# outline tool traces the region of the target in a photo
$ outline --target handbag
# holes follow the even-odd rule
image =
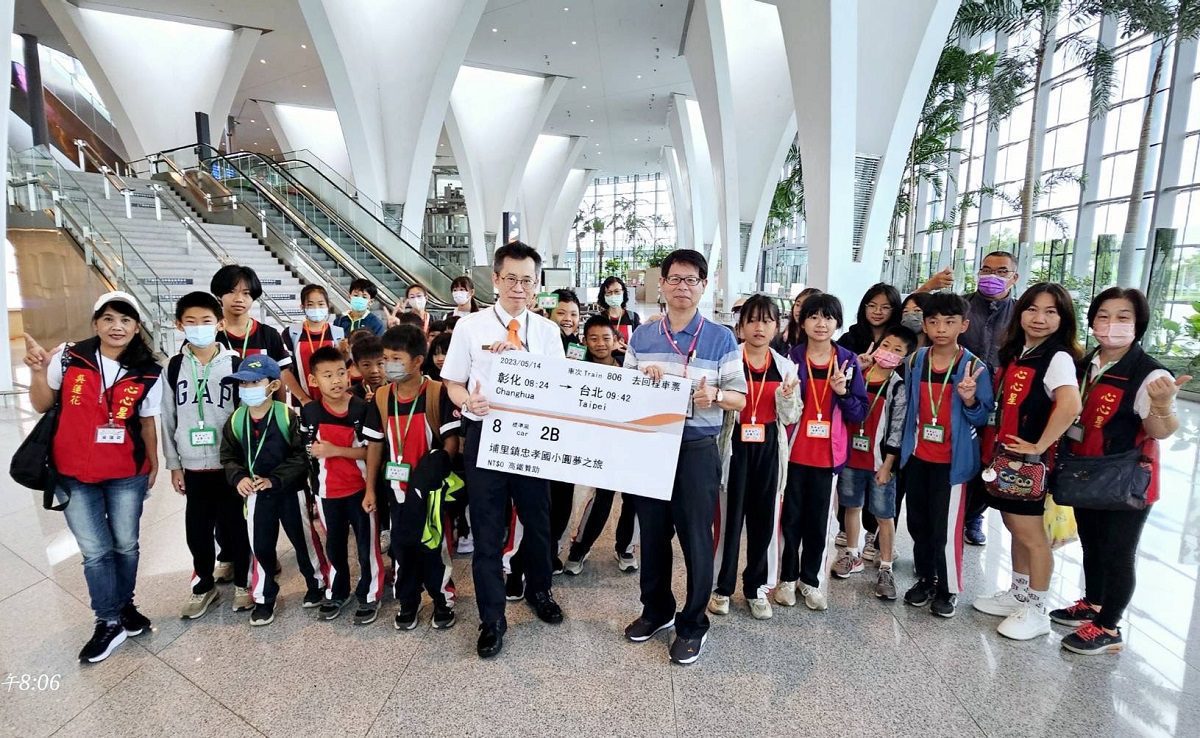
[[[69,489],[61,505],[53,505],[54,497],[59,477],[53,458],[53,442],[61,416],[61,387],[56,396],[54,405],[41,417],[13,454],[10,464],[10,475],[19,485],[43,492],[43,509],[61,511],[69,504],[70,494]],[[68,361],[69,343],[61,354],[64,377]]]
[[[1015,455],[999,450],[991,463],[981,472],[981,477],[988,492],[996,497],[1004,499],[1034,502],[1042,500],[1046,493],[1047,466],[1042,462],[1040,456]]]
[[[1075,455],[1068,450],[1070,443],[1065,441],[1059,446],[1065,451],[1060,455],[1051,479],[1051,486],[1057,504],[1078,508],[1098,510],[1143,510],[1147,504],[1146,498],[1151,478],[1151,463],[1145,452],[1144,445],[1125,452],[1096,457]]]

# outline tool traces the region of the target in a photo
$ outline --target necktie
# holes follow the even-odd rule
[[[514,319],[509,322],[507,327],[508,331],[507,339],[509,343],[519,348],[524,348],[519,336],[519,321]]]

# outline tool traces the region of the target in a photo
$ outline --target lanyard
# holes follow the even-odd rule
[[[244,336],[242,348],[240,352],[240,358],[245,359],[250,336],[254,332],[255,322],[251,317],[249,324],[249,326]],[[227,343],[227,347],[233,350],[232,339],[232,335],[227,329],[225,332]]]
[[[245,420],[245,431],[244,435],[247,440],[247,469],[253,479],[257,477],[254,471],[254,465],[260,453],[271,426],[270,422],[273,418],[275,407],[273,401],[269,410],[263,421],[263,431],[252,456],[250,448],[253,443],[252,438],[252,434],[253,426],[249,410],[247,410]]]
[[[944,379],[936,403],[934,399],[932,374],[933,376],[933,356],[931,351],[927,357],[927,377],[928,391],[932,416],[932,421],[935,425],[939,419],[940,408],[944,402],[947,387],[948,387],[954,368],[962,354],[961,348],[946,370]]]
[[[1091,364],[1089,364],[1088,370],[1085,374],[1082,389],[1081,405],[1085,405],[1089,396],[1106,372],[1112,368],[1118,362],[1110,362],[1109,364],[1102,366],[1094,378],[1089,379],[1091,372]]]
[[[120,381],[121,372],[125,367],[121,364],[111,385],[108,384],[105,375],[103,356],[98,350],[96,354],[98,368],[101,380],[101,390],[99,400],[100,403],[105,405],[109,425],[112,425],[114,421],[113,404],[113,396],[115,392],[115,386]]]
[[[425,393],[426,380],[423,380],[410,404],[410,409],[402,432],[400,431],[399,416],[398,386],[392,385],[393,425],[396,441],[396,447],[394,451],[394,458],[397,463],[401,463],[403,459],[404,444],[415,410],[418,399]]]
[[[520,348],[527,351],[532,350],[529,343],[530,331],[529,322],[527,318],[525,329],[525,340],[523,344]],[[498,322],[505,329],[507,337],[508,326],[500,317],[497,309],[494,306],[493,312]],[[519,327],[518,325],[518,340],[520,340]]]
[[[672,335],[668,325],[666,325],[667,319],[664,319],[663,324],[660,329],[667,339],[673,349],[676,353],[684,358],[684,378],[688,377],[689,364],[692,358],[694,358],[696,347],[706,321],[701,316],[699,326],[686,354],[682,351]]]
[[[761,371],[762,377],[757,394],[754,390],[753,374],[758,370],[750,363],[748,355],[743,347],[743,356],[744,362],[747,368],[747,380],[751,402],[750,406],[751,414],[751,423],[757,425],[757,415],[758,403],[764,391],[767,383],[767,373],[770,369],[774,360],[768,350],[766,364]]]
[[[815,387],[816,379],[813,374],[814,366],[807,351],[805,353],[805,360],[808,368],[809,380],[809,393],[815,402],[817,418],[818,423],[823,421],[823,407],[825,399],[828,395],[830,385],[829,380],[829,376],[836,360],[836,351],[831,348],[830,358],[826,370],[826,379],[825,379],[822,393],[818,397]]]
[[[309,349],[309,355],[310,359],[315,350],[312,339],[312,333],[305,324],[302,328],[304,332],[304,336]],[[322,326],[320,333],[318,335],[317,348],[321,347],[325,341],[325,335],[329,328],[327,320]]]
[[[200,364],[189,348],[188,355],[190,361],[194,390],[197,396],[197,406],[199,426],[202,430],[205,424],[204,417],[204,409],[205,399],[207,395],[207,384],[209,373],[213,363],[215,363],[216,357],[207,364],[204,365],[203,373],[198,376],[197,367]]]
[[[859,435],[866,435],[866,426],[872,416],[874,408],[885,391],[889,383],[887,378],[885,377],[879,388],[876,392],[875,396],[869,404],[868,411],[859,430]]]
[[[358,330],[358,327],[362,324],[365,319],[366,315],[364,314],[361,318],[355,319],[352,315],[348,314],[347,316],[349,320],[349,333],[353,333]]]

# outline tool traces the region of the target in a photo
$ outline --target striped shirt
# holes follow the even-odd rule
[[[633,332],[624,361],[624,368],[640,369],[652,365],[661,366],[664,374],[689,378],[694,388],[702,377],[707,377],[708,386],[745,394],[747,390],[740,351],[732,332],[725,326],[705,319],[697,312],[686,327],[677,333],[671,332],[668,318],[641,325]],[[706,409],[690,407],[690,416],[685,423],[682,440],[686,442],[719,435],[722,425],[724,411],[715,404]]]

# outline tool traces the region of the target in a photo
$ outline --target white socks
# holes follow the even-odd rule
[[[1019,593],[1023,593],[1029,589],[1030,578],[1028,574],[1024,574],[1014,571],[1012,575],[1012,583],[1009,587]]]
[[[879,565],[880,570],[892,570],[893,561],[886,561],[880,560]]]
[[[1045,602],[1049,591],[1037,591],[1029,589],[1025,592],[1029,605],[1035,609],[1039,613],[1045,613]]]

